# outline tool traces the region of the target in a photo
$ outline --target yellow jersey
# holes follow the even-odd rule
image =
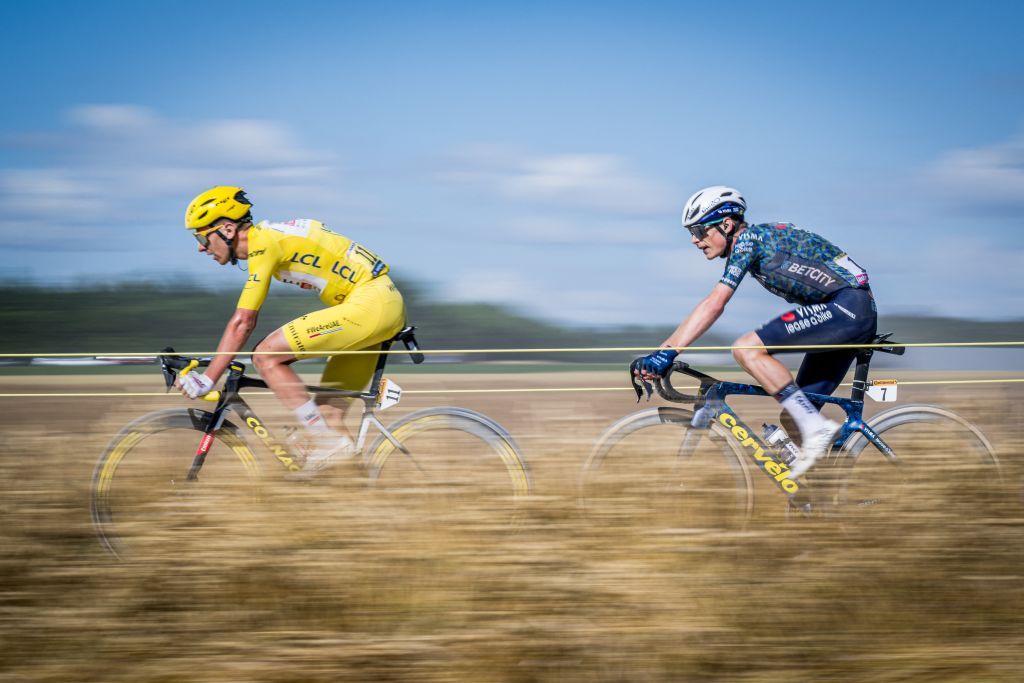
[[[340,304],[360,284],[371,280],[388,272],[388,266],[373,253],[350,239],[327,229],[321,222],[310,219],[298,219],[282,222],[261,222],[248,229],[248,254],[249,276],[236,307],[252,310],[259,310],[266,298],[271,278],[306,289],[316,290],[321,300],[328,306]]]

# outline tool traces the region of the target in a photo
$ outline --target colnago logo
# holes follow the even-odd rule
[[[832,319],[833,314],[826,304],[814,304],[814,305],[799,307],[792,311],[782,315],[781,318],[784,323],[786,331],[790,334],[811,328]]]
[[[291,457],[286,449],[271,438],[267,430],[256,417],[252,416],[246,418],[245,423],[264,443],[277,459],[291,471],[294,472],[300,469]]]
[[[817,267],[795,263],[791,263],[786,270],[787,272],[804,277],[808,280],[828,286],[835,284],[835,279],[825,271]]]
[[[772,477],[785,492],[789,494],[796,493],[799,489],[799,485],[796,481],[789,479],[790,470],[786,464],[777,461],[769,454],[765,452],[754,438],[749,435],[745,428],[739,425],[733,415],[729,413],[722,413],[719,418],[719,422],[730,430],[731,434],[745,447],[751,449],[754,458],[765,472]]]

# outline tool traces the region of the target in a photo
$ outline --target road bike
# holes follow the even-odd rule
[[[141,543],[155,530],[186,529],[206,524],[217,499],[201,499],[213,491],[233,499],[258,499],[262,449],[287,473],[300,471],[305,456],[295,436],[279,439],[242,396],[244,389],[267,389],[265,381],[246,376],[244,363],[232,362],[222,391],[209,393],[204,399],[216,403],[212,410],[181,408],[154,411],[126,425],[111,441],[95,466],[91,489],[91,511],[94,527],[103,546],[116,557],[128,556],[133,541]],[[369,389],[363,392],[306,386],[315,395],[362,400],[363,409],[356,438],[356,459],[363,466],[370,486],[409,493],[427,488],[450,504],[467,496],[489,495],[511,505],[531,491],[531,479],[524,456],[512,436],[494,420],[478,412],[458,407],[434,407],[416,411],[387,426],[375,414],[400,402],[401,388],[383,375],[388,353],[380,354]],[[160,365],[168,390],[179,375],[209,363],[211,359],[181,356],[168,349],[152,360]],[[381,346],[387,352],[395,342],[402,342],[416,364],[422,361],[412,327],[407,327]],[[366,447],[371,427],[380,434]]]
[[[932,405],[904,405],[885,410],[867,419],[863,417],[865,393],[884,401],[896,399],[895,381],[869,381],[870,360],[875,352],[903,355],[906,348],[890,341],[886,333],[858,351],[850,398],[807,394],[815,404],[838,406],[846,415],[827,456],[798,481],[789,477],[792,447],[772,443],[745,422],[726,402],[728,396],[768,396],[763,388],[749,384],[722,381],[677,360],[666,377],[652,383],[655,391],[668,402],[693,404],[693,409],[660,406],[644,409],[617,420],[601,434],[579,474],[579,500],[587,514],[608,524],[633,525],[640,523],[668,523],[694,534],[744,530],[754,510],[756,483],[752,473],[760,470],[765,486],[786,497],[786,512],[838,514],[845,518],[920,513],[951,515],[978,508],[993,482],[1000,480],[999,459],[988,439],[977,427],[948,409]],[[683,394],[672,387],[671,373],[686,375],[700,382],[696,395]],[[649,400],[652,387],[634,376],[639,360],[630,365],[630,376],[639,401],[644,388]]]

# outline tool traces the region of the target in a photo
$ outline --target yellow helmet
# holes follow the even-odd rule
[[[199,230],[207,227],[217,220],[223,218],[238,221],[249,215],[252,204],[245,195],[242,187],[218,186],[197,195],[187,207],[185,215],[185,227],[190,230]]]

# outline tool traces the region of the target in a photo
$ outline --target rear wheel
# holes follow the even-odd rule
[[[872,520],[896,519],[903,522],[929,525],[980,516],[994,496],[1001,495],[1001,476],[997,455],[985,436],[973,425],[955,413],[935,406],[911,405],[888,411],[875,417],[869,425],[893,453],[887,453],[858,432],[848,438],[838,453],[843,472],[838,501],[843,518],[868,524]]]
[[[197,410],[166,410],[146,415],[125,427],[110,443],[94,469],[91,491],[91,515],[100,543],[117,558],[157,553],[172,553],[181,539],[197,540],[204,535],[217,536],[238,517],[240,506],[253,502],[259,470],[258,462],[233,425],[226,421],[217,432],[197,480],[188,482],[187,477],[210,413]]]
[[[532,486],[526,462],[512,437],[497,423],[478,413],[460,408],[435,408],[414,413],[389,426],[390,439],[384,434],[369,448],[366,458],[370,484],[381,492],[385,500],[392,500],[405,514],[433,520],[458,518],[464,521],[475,519],[490,522],[514,517],[516,503],[531,492]]]

